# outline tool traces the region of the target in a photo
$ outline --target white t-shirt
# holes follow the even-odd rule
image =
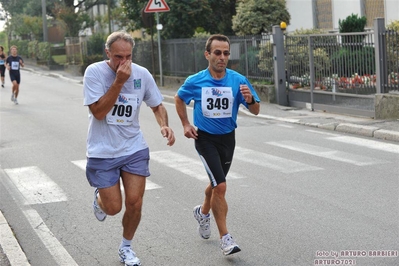
[[[162,103],[163,98],[151,74],[147,69],[136,64],[132,63],[132,73],[129,79],[125,83],[114,106],[104,120],[97,120],[93,115],[89,108],[89,125],[87,139],[87,150],[86,155],[90,158],[115,158],[132,154],[148,147],[146,142],[140,129],[139,120],[139,113],[141,104],[143,101],[150,107],[155,107]],[[86,70],[84,76],[84,105],[87,106],[96,102],[107,92],[115,80],[116,74],[108,65],[106,61],[91,64]]]

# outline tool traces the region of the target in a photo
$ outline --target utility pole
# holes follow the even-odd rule
[[[46,7],[46,0],[41,0],[42,6],[42,11],[43,27],[43,42],[47,42],[48,40],[48,33],[47,24]]]
[[[108,22],[109,34],[111,34],[111,17],[110,12],[111,14],[111,9],[110,0],[107,0],[108,17]]]

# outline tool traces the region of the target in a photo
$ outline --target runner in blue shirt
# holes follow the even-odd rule
[[[227,230],[226,220],[228,207],[225,197],[226,189],[226,177],[232,162],[235,145],[235,132],[238,109],[241,103],[253,114],[257,115],[260,109],[259,98],[247,78],[239,73],[227,68],[230,52],[230,40],[224,35],[215,34],[211,36],[206,42],[204,55],[208,61],[208,68],[188,77],[175,96],[175,102],[177,113],[181,120],[184,130],[184,136],[195,139],[195,147],[204,165],[211,183],[205,188],[205,198],[203,204],[194,207],[193,214],[199,224],[198,229],[200,236],[205,239],[209,238],[211,233],[210,226],[210,210],[212,210],[219,232],[220,240],[220,247],[224,255],[230,255],[241,250]],[[190,124],[187,114],[186,106],[194,100],[194,126]]]

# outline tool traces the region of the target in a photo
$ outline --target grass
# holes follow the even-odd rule
[[[60,65],[62,65],[66,64],[66,55],[56,55],[52,56],[52,57],[54,61],[55,62]]]

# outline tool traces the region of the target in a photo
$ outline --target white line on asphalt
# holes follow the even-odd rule
[[[1,211],[0,212],[0,244],[9,261],[12,266],[29,266],[30,264],[21,248],[12,231]]]
[[[59,242],[54,235],[49,229],[36,211],[27,204],[27,202],[37,203],[36,202],[44,203],[44,200],[37,200],[29,199],[21,193],[24,191],[30,194],[30,191],[23,189],[15,183],[15,180],[21,181],[24,177],[20,180],[21,175],[30,174],[36,175],[36,174],[40,173],[40,179],[35,178],[36,182],[44,182],[46,189],[40,187],[37,187],[41,193],[47,194],[46,188],[47,189],[54,189],[54,183],[50,182],[46,179],[45,175],[39,168],[33,167],[35,168],[27,169],[23,169],[23,171],[12,171],[15,169],[6,169],[4,170],[8,177],[1,180],[8,189],[14,201],[18,206],[39,238],[48,249],[55,261],[60,265],[69,265],[73,266],[77,264]],[[11,263],[12,266],[17,265],[24,265],[17,263],[13,264]],[[58,197],[65,197],[62,195],[58,194]],[[18,177],[12,177],[15,173]],[[46,201],[51,198],[46,197]],[[41,197],[41,194],[36,196]],[[17,170],[23,168],[16,168]],[[50,201],[54,203],[54,200]],[[26,255],[22,253],[24,257]],[[33,169],[33,172],[30,171]]]
[[[199,180],[209,182],[209,179],[206,173],[204,166],[201,162],[199,158],[196,160],[181,154],[170,151],[155,151],[151,153],[151,160],[155,161],[169,167],[181,172],[185,174],[193,177]],[[237,173],[229,172],[229,179],[240,179],[246,177]]]
[[[355,145],[383,151],[388,152],[399,154],[399,145],[395,144],[387,143],[385,143],[381,141],[371,140],[367,139],[348,136],[340,136],[338,137],[334,137],[328,138],[335,141],[336,141]]]
[[[293,173],[297,172],[310,171],[321,170],[324,168],[321,168],[305,164],[285,158],[275,156],[271,155],[265,153],[239,147],[236,147],[235,152],[234,158],[240,160],[254,164],[264,167],[270,168],[283,173]]]
[[[46,225],[44,221],[42,220],[40,216],[34,209],[29,208],[22,211],[28,220],[30,224],[34,230],[55,260],[58,265],[66,265],[71,266],[78,265],[54,235]]]
[[[5,171],[10,178],[21,193],[25,199],[24,205],[31,204],[40,204],[56,202],[66,201],[67,197],[61,188],[53,181],[39,168],[35,166],[27,167],[9,169],[5,169]]]
[[[305,130],[308,132],[315,133],[323,135],[332,136],[336,137],[338,136],[342,136],[340,135],[335,133],[331,133],[323,131],[313,130]]]
[[[162,188],[161,186],[151,181],[147,178],[146,181],[146,186],[145,190],[149,190]],[[76,160],[71,162],[83,170],[86,171],[86,166],[87,160],[86,159],[82,160]],[[124,190],[123,185],[121,182],[121,188],[122,192]]]
[[[276,124],[276,126],[287,128],[294,128],[294,126],[293,125],[285,124]]]
[[[263,118],[267,119],[280,121],[282,122],[295,123],[299,123],[300,120],[299,119],[287,118],[279,117],[268,115],[261,114],[255,115],[251,113],[244,107],[240,106],[239,111],[245,113],[246,115]]]
[[[319,157],[326,158],[330,160],[334,160],[359,166],[372,165],[376,164],[387,163],[386,161],[377,160],[374,158],[349,153],[317,146],[298,142],[294,141],[281,141],[277,142],[266,142],[266,144],[272,145],[303,153]]]
[[[86,167],[87,161],[86,159],[82,160],[78,160],[72,161],[72,163],[79,167],[81,169],[85,171],[86,171]]]

